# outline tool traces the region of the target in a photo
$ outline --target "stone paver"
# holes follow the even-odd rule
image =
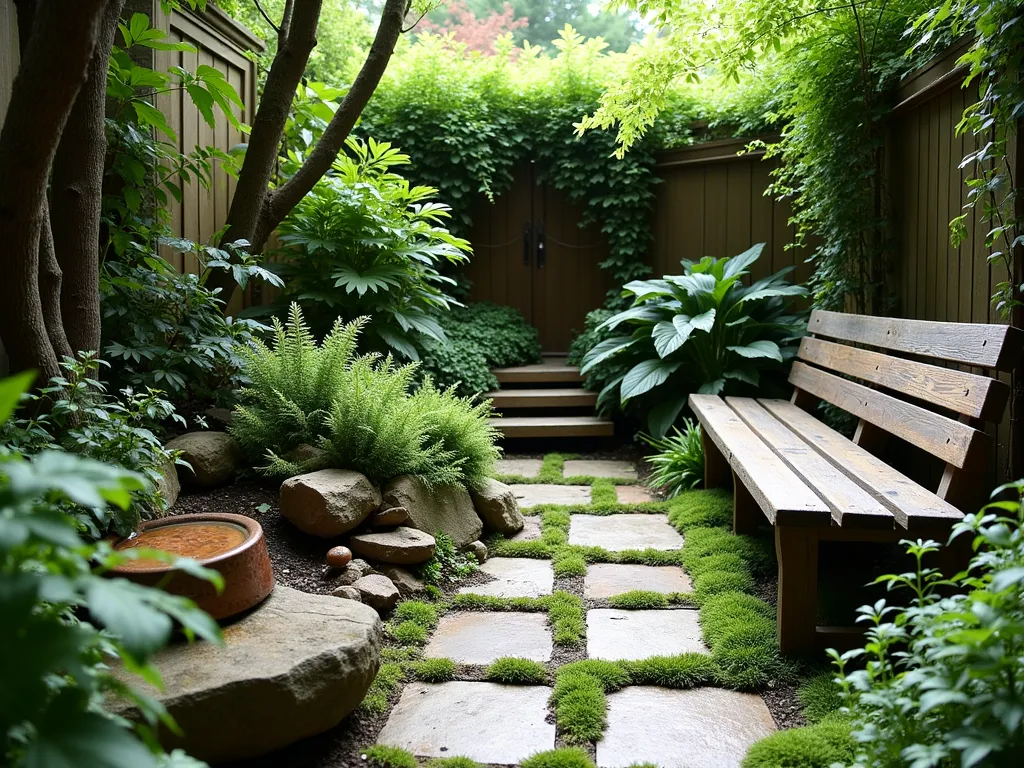
[[[576,504],[589,504],[591,500],[591,486],[575,486],[548,484],[518,484],[512,486],[521,509],[543,504],[559,504],[563,505]]]
[[[511,537],[511,541],[527,541],[540,539],[542,535],[541,522],[540,518],[536,516],[525,516],[523,529]]]
[[[508,656],[548,662],[552,654],[552,638],[546,615],[542,613],[465,612],[449,614],[442,617],[424,652],[426,658],[449,658],[458,663],[473,664],[488,664],[499,658]]]
[[[689,652],[709,652],[702,642],[697,610],[642,610],[594,609],[587,612],[587,657],[608,660],[640,660],[656,656],[669,656]]]
[[[567,478],[575,476],[589,476],[607,478],[637,479],[637,472],[635,467],[631,462],[623,461],[601,460],[580,459],[582,460],[569,460],[564,462],[563,476]]]
[[[494,581],[479,585],[463,587],[459,592],[502,597],[535,597],[552,594],[554,578],[551,561],[522,558],[506,558],[496,557],[490,559],[479,568],[481,572],[494,577]]]
[[[572,515],[569,537],[569,544],[588,546],[599,546],[611,551],[620,551],[628,549],[642,549],[671,550],[682,549],[683,537],[667,523],[666,515],[650,514],[619,514],[605,516],[583,515]]]
[[[637,485],[618,485],[616,489],[617,498],[620,503],[627,504],[637,504],[650,502],[654,500],[652,495],[646,487]]]
[[[642,590],[670,594],[680,592],[690,592],[692,588],[690,579],[679,566],[655,566],[624,564],[592,564],[588,566],[584,584],[584,597],[590,599],[603,599],[634,590]]]
[[[772,718],[761,696],[712,688],[699,688],[688,690],[672,690],[649,687],[630,687],[608,696],[608,727],[597,747],[598,768],[620,768],[639,763],[651,763],[663,768],[738,768],[750,745],[776,731]]]
[[[555,725],[548,722],[547,700],[552,689],[541,686],[511,686],[480,682],[452,682],[441,684],[413,683],[407,685],[376,743],[403,748],[421,757],[465,756],[481,763],[514,764],[537,752],[554,749]]]
[[[516,475],[529,478],[535,477],[539,474],[542,467],[542,460],[538,459],[500,459],[497,463],[497,473],[501,475]]]

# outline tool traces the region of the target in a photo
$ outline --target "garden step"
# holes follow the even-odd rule
[[[486,393],[484,397],[492,399],[494,409],[578,407],[592,407],[596,405],[597,394],[580,388],[522,388],[524,389],[498,390]]]
[[[491,424],[501,431],[505,437],[587,437],[610,436],[614,434],[614,423],[596,416],[541,416],[539,417],[507,417],[491,419]]]
[[[500,384],[521,384],[532,383],[536,384],[573,383],[579,383],[583,381],[577,366],[566,365],[565,358],[546,358],[542,363],[506,368],[493,369],[494,374]]]

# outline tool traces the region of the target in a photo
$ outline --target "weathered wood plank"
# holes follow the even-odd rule
[[[727,402],[745,423],[794,471],[830,506],[835,523],[845,527],[893,528],[895,523],[892,512],[779,421],[753,398],[726,398]]]
[[[809,525],[829,525],[831,521],[830,509],[814,493],[739,417],[733,409],[717,396],[693,394],[689,399],[690,406],[703,426],[704,431],[714,442],[734,471],[736,478],[742,481],[772,524]]]
[[[809,333],[905,353],[929,357],[986,368],[1010,370],[1021,358],[1024,336],[1019,329],[1004,325],[976,323],[956,323],[877,317],[819,310],[812,313],[808,329]]]
[[[793,386],[825,400],[919,447],[937,457],[960,468],[977,466],[990,457],[991,437],[970,426],[854,382],[847,380],[797,361],[793,364],[789,380]]]
[[[1009,387],[995,379],[958,370],[931,365],[806,336],[800,343],[798,358],[827,369],[852,376],[953,411],[957,413],[997,423],[1002,417],[1009,394]]]
[[[491,399],[493,407],[497,409],[583,407],[592,407],[596,405],[597,393],[586,390],[580,387],[574,388],[529,388],[502,390],[497,390],[483,394],[484,399]]]
[[[538,417],[494,417],[489,420],[490,424],[501,432],[505,438],[542,437],[590,437],[613,436],[615,423],[595,416],[540,416]]]
[[[963,518],[962,513],[930,491],[916,483],[812,416],[784,400],[763,399],[758,401],[780,421],[892,511],[898,524],[910,531],[947,526]]]

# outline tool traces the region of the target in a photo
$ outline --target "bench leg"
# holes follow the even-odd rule
[[[786,654],[810,651],[814,649],[816,628],[818,575],[818,533],[812,528],[792,526],[775,526],[775,536],[778,565],[778,638],[781,651]]]
[[[709,489],[715,488],[728,487],[732,476],[731,467],[715,443],[713,439],[709,437],[706,431],[702,427],[701,434],[701,439],[704,451],[704,488]]]
[[[734,511],[733,532],[738,535],[756,535],[758,525],[763,517],[760,507],[740,478],[733,473],[734,501]]]

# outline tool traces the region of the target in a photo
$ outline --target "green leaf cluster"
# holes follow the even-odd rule
[[[673,433],[659,440],[642,435],[641,438],[658,452],[645,458],[654,468],[647,482],[653,487],[663,488],[667,492],[668,498],[673,498],[686,490],[692,490],[703,483],[705,457],[700,424],[689,419],[683,419],[683,432],[673,426]]]
[[[598,404],[604,410],[630,405],[642,413],[653,436],[662,437],[677,419],[691,393],[714,394],[741,394],[755,391],[763,396],[783,379],[787,362],[796,354],[796,343],[806,330],[806,319],[792,309],[792,300],[806,296],[805,288],[786,282],[787,269],[746,286],[742,281],[763,250],[763,242],[735,257],[716,259],[708,256],[696,263],[683,260],[684,274],[656,279],[630,281],[622,293],[633,297],[632,306],[606,320],[601,327],[619,332],[592,347],[583,358],[582,374],[604,365],[609,381],[599,395]]]

